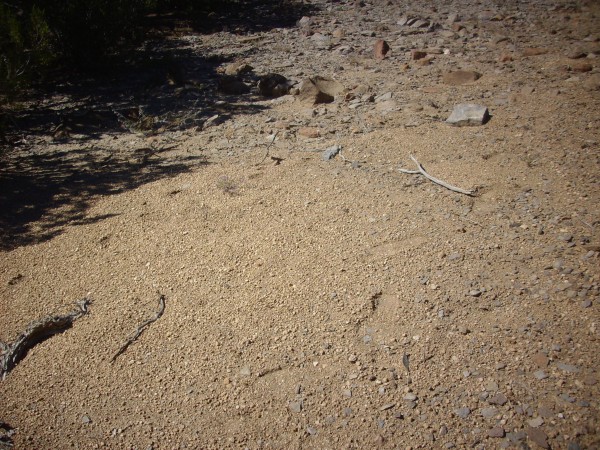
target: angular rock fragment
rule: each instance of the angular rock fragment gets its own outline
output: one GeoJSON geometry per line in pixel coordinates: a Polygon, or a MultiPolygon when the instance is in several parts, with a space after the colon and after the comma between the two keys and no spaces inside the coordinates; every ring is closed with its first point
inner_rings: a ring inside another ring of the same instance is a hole
{"type": "Polygon", "coordinates": [[[524,48],[522,52],[522,56],[527,57],[543,55],[549,52],[547,51],[549,50],[542,48],[524,48]]]}
{"type": "Polygon", "coordinates": [[[375,59],[382,60],[385,58],[390,49],[389,44],[384,40],[380,39],[375,43],[374,50],[374,55],[375,59]]]}
{"type": "Polygon", "coordinates": [[[490,118],[487,107],[474,104],[460,104],[455,106],[455,107],[450,117],[445,121],[449,124],[455,126],[476,126],[485,124],[490,118]]]}
{"type": "Polygon", "coordinates": [[[225,66],[224,71],[225,75],[232,76],[238,76],[246,74],[252,72],[253,67],[245,63],[241,62],[232,63],[225,66]]]}
{"type": "Polygon", "coordinates": [[[323,160],[327,161],[332,159],[341,151],[342,147],[339,145],[335,145],[331,147],[330,147],[323,152],[322,156],[323,160]]]}
{"type": "Polygon", "coordinates": [[[240,95],[246,93],[250,91],[250,87],[235,77],[226,75],[219,79],[218,84],[218,90],[223,93],[229,95],[240,95]]]}
{"type": "Polygon", "coordinates": [[[293,82],[290,81],[285,77],[279,74],[270,73],[260,77],[258,84],[259,94],[265,97],[276,98],[288,94],[293,82]]]}
{"type": "Polygon", "coordinates": [[[474,82],[482,76],[478,72],[467,70],[458,70],[456,71],[450,72],[443,74],[442,79],[444,83],[455,86],[474,82]]]}
{"type": "Polygon", "coordinates": [[[340,94],[345,90],[342,84],[332,79],[318,76],[306,79],[301,83],[298,98],[303,102],[313,105],[321,103],[330,103],[334,101],[336,95],[340,94]]]}

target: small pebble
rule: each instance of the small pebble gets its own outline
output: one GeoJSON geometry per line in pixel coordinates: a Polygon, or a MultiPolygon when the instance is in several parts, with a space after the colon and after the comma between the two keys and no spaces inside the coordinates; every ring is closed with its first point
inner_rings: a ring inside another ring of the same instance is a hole
{"type": "Polygon", "coordinates": [[[537,428],[544,424],[544,422],[543,418],[539,417],[535,418],[530,420],[528,420],[528,423],[531,427],[536,428],[537,428]]]}
{"type": "Polygon", "coordinates": [[[289,404],[289,408],[292,412],[297,413],[301,412],[302,408],[302,403],[300,402],[290,402],[289,404]]]}
{"type": "Polygon", "coordinates": [[[504,428],[500,427],[495,427],[489,430],[488,431],[488,436],[492,438],[502,438],[505,436],[505,432],[504,428]]]}
{"type": "Polygon", "coordinates": [[[468,407],[462,407],[460,408],[456,408],[454,411],[455,414],[459,417],[464,419],[470,415],[471,411],[468,407]]]}

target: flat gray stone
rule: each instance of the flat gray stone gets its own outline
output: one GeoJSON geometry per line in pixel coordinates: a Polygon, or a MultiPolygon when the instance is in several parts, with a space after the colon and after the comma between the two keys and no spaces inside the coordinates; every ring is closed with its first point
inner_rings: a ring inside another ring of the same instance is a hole
{"type": "Polygon", "coordinates": [[[300,413],[302,410],[302,402],[290,402],[288,406],[291,411],[295,413],[300,413]]]}
{"type": "Polygon", "coordinates": [[[455,414],[459,417],[464,419],[470,415],[471,411],[469,408],[465,407],[460,407],[462,408],[456,408],[454,411],[455,414]]]}
{"type": "Polygon", "coordinates": [[[566,372],[572,373],[576,373],[580,371],[580,369],[576,366],[568,364],[561,362],[556,362],[556,367],[566,372]]]}
{"type": "Polygon", "coordinates": [[[335,145],[331,147],[330,147],[323,152],[322,156],[323,160],[327,161],[332,159],[341,151],[342,147],[339,145],[335,145]]]}
{"type": "Polygon", "coordinates": [[[473,104],[459,104],[454,107],[454,110],[446,122],[454,126],[476,126],[485,124],[490,118],[488,109],[484,106],[473,104]]]}

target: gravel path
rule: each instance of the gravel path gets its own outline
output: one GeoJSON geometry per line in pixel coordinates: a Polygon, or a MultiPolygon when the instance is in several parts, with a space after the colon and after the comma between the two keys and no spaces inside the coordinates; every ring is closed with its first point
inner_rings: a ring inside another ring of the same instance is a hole
{"type": "Polygon", "coordinates": [[[180,64],[180,81],[155,85],[139,101],[159,129],[150,134],[122,129],[93,136],[24,136],[25,148],[7,155],[14,166],[60,154],[74,176],[111,170],[74,190],[22,229],[5,236],[0,265],[0,340],[10,343],[34,320],[73,310],[74,301],[91,298],[90,311],[68,330],[36,345],[0,384],[0,438],[18,448],[113,448],[117,449],[230,448],[514,448],[599,449],[599,354],[600,158],[600,43],[598,2],[434,2],[337,1],[313,0],[314,11],[294,27],[240,34],[227,30],[203,35],[181,30],[174,40],[186,50],[218,62],[217,72],[201,80],[192,62],[180,64]],[[295,95],[303,78],[332,77],[345,88],[332,103],[310,105],[295,95]],[[457,127],[444,123],[457,104],[474,102],[487,108],[491,117],[484,125],[457,127]],[[173,95],[189,106],[186,96],[194,96],[205,109],[166,114],[141,103],[159,93],[173,95]],[[291,80],[292,95],[264,99],[255,90],[256,79],[272,72],[291,80]],[[477,190],[475,197],[455,193],[399,168],[414,168],[413,154],[430,174],[460,188],[477,190]],[[160,295],[165,295],[165,310],[114,362],[110,360],[143,322],[155,316],[160,295]],[[252,89],[246,93],[222,93],[227,70],[252,89]],[[391,48],[383,59],[374,52],[380,38],[391,48]],[[336,144],[343,150],[328,161],[320,154],[336,144]]]}

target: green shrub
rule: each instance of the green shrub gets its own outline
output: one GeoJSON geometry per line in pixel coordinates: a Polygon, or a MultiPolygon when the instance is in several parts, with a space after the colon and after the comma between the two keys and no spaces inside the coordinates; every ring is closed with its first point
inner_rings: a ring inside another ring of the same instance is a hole
{"type": "Polygon", "coordinates": [[[0,104],[11,98],[20,86],[27,81],[35,69],[40,69],[48,65],[52,59],[52,39],[50,29],[41,10],[37,6],[33,6],[30,10],[26,11],[0,3],[0,104]]]}

